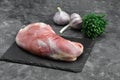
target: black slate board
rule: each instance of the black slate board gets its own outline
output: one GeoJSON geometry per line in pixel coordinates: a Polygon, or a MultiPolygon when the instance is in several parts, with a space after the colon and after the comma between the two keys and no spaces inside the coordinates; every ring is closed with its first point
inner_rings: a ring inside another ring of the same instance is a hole
{"type": "Polygon", "coordinates": [[[63,37],[72,41],[79,42],[81,42],[84,46],[84,51],[82,55],[74,62],[66,62],[53,60],[40,57],[33,55],[17,46],[16,42],[14,42],[12,46],[8,49],[0,59],[0,60],[5,61],[24,64],[30,65],[43,67],[57,69],[66,71],[75,72],[81,72],[90,54],[90,52],[95,42],[96,41],[91,40],[87,38],[80,38],[82,39],[78,38],[68,37],[63,37]]]}

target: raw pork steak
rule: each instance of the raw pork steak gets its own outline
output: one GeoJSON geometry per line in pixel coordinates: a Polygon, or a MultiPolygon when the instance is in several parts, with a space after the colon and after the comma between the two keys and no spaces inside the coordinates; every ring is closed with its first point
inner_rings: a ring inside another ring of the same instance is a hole
{"type": "Polygon", "coordinates": [[[33,54],[40,56],[48,57],[56,60],[70,61],[74,61],[78,58],[77,57],[81,55],[83,51],[83,45],[80,43],[70,41],[63,38],[56,34],[50,26],[44,23],[33,23],[28,25],[24,28],[19,30],[19,31],[16,37],[16,42],[18,45],[19,46],[24,49],[28,51],[33,54]]]}

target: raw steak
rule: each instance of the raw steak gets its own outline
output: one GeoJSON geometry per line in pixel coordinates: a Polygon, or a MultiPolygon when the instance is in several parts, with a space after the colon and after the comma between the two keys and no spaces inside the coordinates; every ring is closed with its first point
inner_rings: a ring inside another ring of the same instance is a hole
{"type": "Polygon", "coordinates": [[[44,23],[33,23],[28,25],[24,28],[19,30],[19,31],[16,37],[16,42],[18,45],[19,46],[24,49],[28,51],[33,54],[40,56],[47,57],[57,60],[70,61],[74,61],[78,58],[77,57],[81,55],[83,51],[83,45],[80,43],[70,41],[63,38],[56,34],[50,26],[44,23]]]}

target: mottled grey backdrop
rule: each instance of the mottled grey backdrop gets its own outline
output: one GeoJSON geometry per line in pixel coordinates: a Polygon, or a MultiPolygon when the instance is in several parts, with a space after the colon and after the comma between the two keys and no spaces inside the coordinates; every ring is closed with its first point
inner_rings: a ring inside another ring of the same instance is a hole
{"type": "MultiPolygon", "coordinates": [[[[101,37],[97,39],[97,41],[85,66],[82,72],[80,73],[73,73],[62,71],[51,69],[44,68],[31,66],[19,64],[11,63],[0,61],[0,80],[120,80],[120,1],[118,0],[0,0],[0,56],[4,55],[3,54],[10,46],[14,41],[15,36],[17,32],[21,27],[22,29],[22,25],[28,24],[32,22],[38,22],[40,21],[45,22],[52,25],[57,34],[59,29],[60,31],[61,26],[55,26],[53,22],[52,23],[52,18],[53,14],[57,11],[55,7],[59,6],[64,10],[71,14],[71,13],[76,12],[80,14],[82,16],[87,13],[93,12],[100,13],[105,13],[108,15],[107,18],[109,22],[107,26],[106,33],[101,36],[101,37]]],[[[64,33],[64,35],[78,37],[80,36],[79,32],[69,30],[64,33]]]]}

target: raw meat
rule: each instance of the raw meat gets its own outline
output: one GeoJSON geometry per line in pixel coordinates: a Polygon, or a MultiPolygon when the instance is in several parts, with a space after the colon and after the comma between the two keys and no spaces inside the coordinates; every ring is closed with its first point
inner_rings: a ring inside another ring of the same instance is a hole
{"type": "Polygon", "coordinates": [[[18,45],[19,46],[24,49],[28,51],[33,54],[40,56],[47,57],[57,60],[70,61],[75,61],[79,55],[80,56],[83,52],[83,45],[80,43],[70,41],[63,38],[56,34],[50,26],[44,23],[33,23],[28,25],[24,28],[19,30],[19,31],[16,37],[16,42],[18,45]]]}

